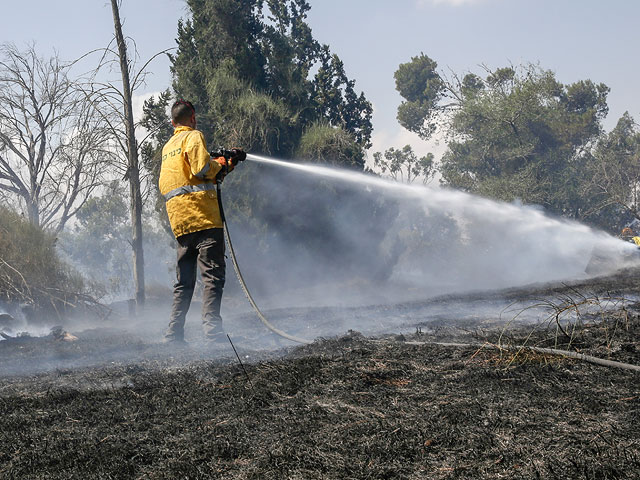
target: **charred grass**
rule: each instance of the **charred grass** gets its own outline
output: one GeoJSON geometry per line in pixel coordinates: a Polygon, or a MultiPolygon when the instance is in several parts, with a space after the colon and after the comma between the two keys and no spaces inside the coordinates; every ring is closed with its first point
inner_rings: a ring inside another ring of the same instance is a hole
{"type": "MultiPolygon", "coordinates": [[[[40,479],[96,478],[349,479],[465,479],[492,478],[627,479],[640,478],[640,375],[628,371],[604,368],[557,357],[529,354],[512,361],[497,349],[407,344],[402,338],[370,339],[354,333],[343,337],[323,340],[289,351],[284,356],[245,365],[250,383],[239,365],[224,361],[198,361],[172,368],[154,361],[95,369],[59,371],[33,377],[5,379],[0,401],[0,477],[40,479]]],[[[628,343],[640,333],[640,323],[634,314],[628,322],[628,343]]],[[[640,361],[638,352],[621,351],[625,361],[640,361]]]]}
{"type": "MultiPolygon", "coordinates": [[[[567,349],[640,366],[640,305],[626,302],[598,310],[583,308],[640,288],[640,272],[600,281],[592,293],[583,295],[593,284],[530,291],[528,300],[546,299],[550,311],[547,321],[535,326],[481,329],[468,325],[417,328],[413,335],[366,338],[354,332],[342,337],[319,340],[308,346],[276,352],[252,352],[243,370],[233,356],[202,355],[202,351],[173,351],[99,330],[71,344],[56,343],[52,338],[22,338],[1,344],[0,361],[6,367],[0,375],[0,478],[59,479],[165,479],[188,478],[255,479],[640,479],[640,374],[525,350],[497,348],[515,344],[567,349]],[[50,362],[54,370],[36,375],[19,374],[22,362],[50,362]],[[98,354],[110,360],[107,366],[82,367],[98,354]],[[56,368],[58,358],[69,358],[69,369],[56,368]],[[458,342],[469,346],[446,346],[433,342],[458,342]],[[125,352],[121,358],[111,351],[125,352]]],[[[513,291],[514,300],[524,296],[513,291]]]]}

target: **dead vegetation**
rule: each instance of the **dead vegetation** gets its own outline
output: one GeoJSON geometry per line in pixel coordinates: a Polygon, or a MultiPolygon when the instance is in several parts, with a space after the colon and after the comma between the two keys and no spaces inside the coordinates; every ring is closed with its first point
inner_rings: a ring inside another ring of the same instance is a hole
{"type": "Polygon", "coordinates": [[[87,281],[61,261],[55,249],[56,237],[52,234],[44,231],[39,227],[33,225],[16,213],[0,206],[0,306],[9,309],[8,315],[12,313],[12,307],[21,306],[32,322],[44,317],[58,321],[62,320],[74,309],[86,309],[94,313],[105,310],[94,297],[99,292],[96,286],[87,281]]]}
{"type": "MultiPolygon", "coordinates": [[[[294,350],[284,358],[245,365],[251,384],[237,363],[197,362],[177,369],[160,367],[155,362],[83,371],[62,370],[34,379],[13,379],[0,398],[0,475],[4,478],[254,478],[259,479],[368,478],[571,478],[620,479],[637,478],[640,471],[640,375],[557,358],[530,354],[510,362],[495,351],[432,345],[412,345],[398,341],[372,341],[354,333],[344,337],[322,341],[294,350]]],[[[637,317],[629,321],[635,335],[640,328],[637,317]]],[[[640,353],[634,352],[635,361],[640,363],[640,353]]]]}
{"type": "Polygon", "coordinates": [[[635,340],[632,331],[632,311],[637,311],[640,305],[622,295],[604,295],[592,294],[588,296],[569,286],[567,292],[550,299],[544,299],[529,305],[525,310],[531,308],[545,308],[548,313],[547,318],[535,325],[523,336],[525,329],[511,330],[508,322],[500,333],[494,345],[502,351],[509,351],[514,359],[525,352],[534,356],[545,353],[544,350],[554,350],[610,358],[614,352],[621,350],[634,350],[635,340]]]}
{"type": "MultiPolygon", "coordinates": [[[[0,393],[0,478],[106,478],[343,479],[495,479],[640,479],[640,374],[529,351],[436,344],[432,342],[562,347],[640,366],[640,316],[637,304],[625,302],[610,306],[600,297],[601,308],[582,310],[592,295],[553,299],[549,321],[534,329],[523,326],[482,332],[451,328],[369,339],[355,332],[282,352],[265,354],[241,368],[233,353],[217,360],[194,360],[190,350],[169,350],[138,343],[129,344],[130,351],[144,349],[146,359],[135,363],[118,358],[106,367],[60,369],[41,375],[4,377],[0,393]],[[568,313],[579,308],[580,318],[568,313]]],[[[126,340],[97,334],[74,342],[58,342],[58,355],[78,356],[85,352],[99,352],[126,340]]],[[[16,342],[0,342],[0,360],[25,352],[25,358],[35,352],[27,339],[19,350],[16,342]]],[[[38,352],[56,339],[39,339],[38,352]]]]}

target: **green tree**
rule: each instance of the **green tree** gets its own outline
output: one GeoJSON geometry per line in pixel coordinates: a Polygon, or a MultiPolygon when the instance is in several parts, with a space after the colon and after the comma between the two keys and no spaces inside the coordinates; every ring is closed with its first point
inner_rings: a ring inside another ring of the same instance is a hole
{"type": "MultiPolygon", "coordinates": [[[[322,122],[351,134],[363,151],[370,145],[372,107],[363,95],[356,94],[354,82],[347,77],[341,60],[330,52],[329,47],[316,41],[305,19],[310,6],[306,0],[188,0],[192,18],[178,25],[178,52],[172,57],[173,87],[177,96],[192,99],[197,106],[199,123],[209,144],[242,145],[246,148],[289,158],[297,152],[301,138],[314,123],[322,122]],[[317,67],[315,75],[310,72],[317,67]]],[[[347,164],[355,163],[349,158],[347,164]]]]}
{"type": "Polygon", "coordinates": [[[401,104],[398,108],[397,118],[400,124],[409,131],[416,133],[425,140],[431,137],[437,127],[438,114],[444,109],[440,104],[446,92],[445,84],[437,71],[437,63],[423,53],[419,56],[413,57],[411,61],[400,65],[394,76],[396,83],[396,89],[405,100],[401,104]]]}
{"type": "Polygon", "coordinates": [[[600,138],[586,164],[586,177],[588,181],[585,187],[585,195],[593,199],[591,210],[588,215],[596,224],[610,226],[617,231],[632,218],[640,219],[640,129],[628,112],[625,112],[613,130],[600,138]]]}
{"type": "Polygon", "coordinates": [[[557,81],[553,73],[529,66],[522,73],[508,67],[488,74],[484,82],[484,88],[475,90],[472,95],[461,96],[462,100],[451,119],[449,147],[442,160],[441,172],[445,184],[506,201],[518,198],[527,203],[541,204],[555,213],[574,218],[583,218],[589,206],[581,194],[585,175],[585,165],[589,149],[602,133],[601,121],[607,114],[606,98],[609,90],[604,84],[595,84],[588,80],[565,85],[557,81]]]}
{"type": "MultiPolygon", "coordinates": [[[[437,63],[423,53],[400,65],[394,76],[397,90],[405,100],[398,107],[397,119],[401,126],[414,133],[424,140],[428,140],[436,130],[441,120],[442,113],[447,107],[440,104],[447,94],[446,85],[437,71],[437,63]]],[[[389,148],[384,153],[374,152],[374,166],[383,174],[387,174],[395,180],[411,183],[418,178],[422,178],[423,183],[428,183],[433,177],[435,173],[434,155],[430,153],[424,157],[418,158],[409,144],[401,149],[389,148]]]]}
{"type": "Polygon", "coordinates": [[[455,75],[451,81],[437,71],[435,62],[423,55],[399,67],[396,77],[399,92],[406,100],[399,108],[399,118],[404,115],[406,127],[427,139],[439,125],[444,128],[448,136],[448,149],[441,161],[440,169],[443,184],[506,201],[519,199],[526,203],[540,204],[555,213],[574,218],[583,218],[591,208],[590,201],[583,196],[589,151],[602,133],[601,122],[608,112],[606,100],[609,90],[608,86],[585,80],[566,85],[559,82],[553,73],[532,65],[516,68],[508,67],[486,72],[484,78],[470,73],[461,78],[455,75]]]}
{"type": "Polygon", "coordinates": [[[328,45],[323,45],[320,54],[320,66],[314,78],[312,95],[314,110],[320,119],[327,121],[330,125],[339,127],[353,136],[356,142],[365,149],[372,147],[370,140],[372,130],[371,120],[372,108],[363,93],[357,95],[354,89],[355,81],[348,79],[344,70],[344,64],[336,54],[331,55],[328,45]]]}
{"type": "Polygon", "coordinates": [[[380,170],[383,175],[388,173],[394,180],[408,183],[412,183],[419,179],[425,184],[432,179],[436,172],[433,153],[429,153],[425,156],[418,158],[409,144],[401,149],[390,148],[384,152],[384,158],[381,152],[374,153],[374,166],[380,170]]]}

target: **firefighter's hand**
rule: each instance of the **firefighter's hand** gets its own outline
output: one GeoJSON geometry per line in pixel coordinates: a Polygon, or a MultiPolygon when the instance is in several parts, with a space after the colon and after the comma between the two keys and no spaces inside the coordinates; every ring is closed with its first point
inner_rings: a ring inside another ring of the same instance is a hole
{"type": "Polygon", "coordinates": [[[232,154],[231,158],[231,162],[233,166],[237,165],[240,162],[245,160],[247,155],[242,149],[238,148],[232,148],[231,150],[232,154]]]}
{"type": "Polygon", "coordinates": [[[222,156],[212,159],[222,167],[217,174],[215,178],[218,183],[222,183],[226,175],[233,169],[233,165],[230,164],[225,157],[222,156]]]}

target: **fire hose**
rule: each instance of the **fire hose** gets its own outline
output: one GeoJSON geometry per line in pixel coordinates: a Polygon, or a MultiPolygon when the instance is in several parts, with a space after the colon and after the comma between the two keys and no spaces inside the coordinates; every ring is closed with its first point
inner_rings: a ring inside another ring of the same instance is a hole
{"type": "Polygon", "coordinates": [[[305,344],[313,343],[311,341],[289,334],[275,327],[263,314],[253,298],[248,288],[240,270],[233,246],[231,240],[228,227],[224,213],[221,194],[220,183],[216,183],[216,190],[220,213],[222,219],[225,239],[237,278],[246,297],[264,326],[274,333],[282,337],[295,342],[305,344]]]}

